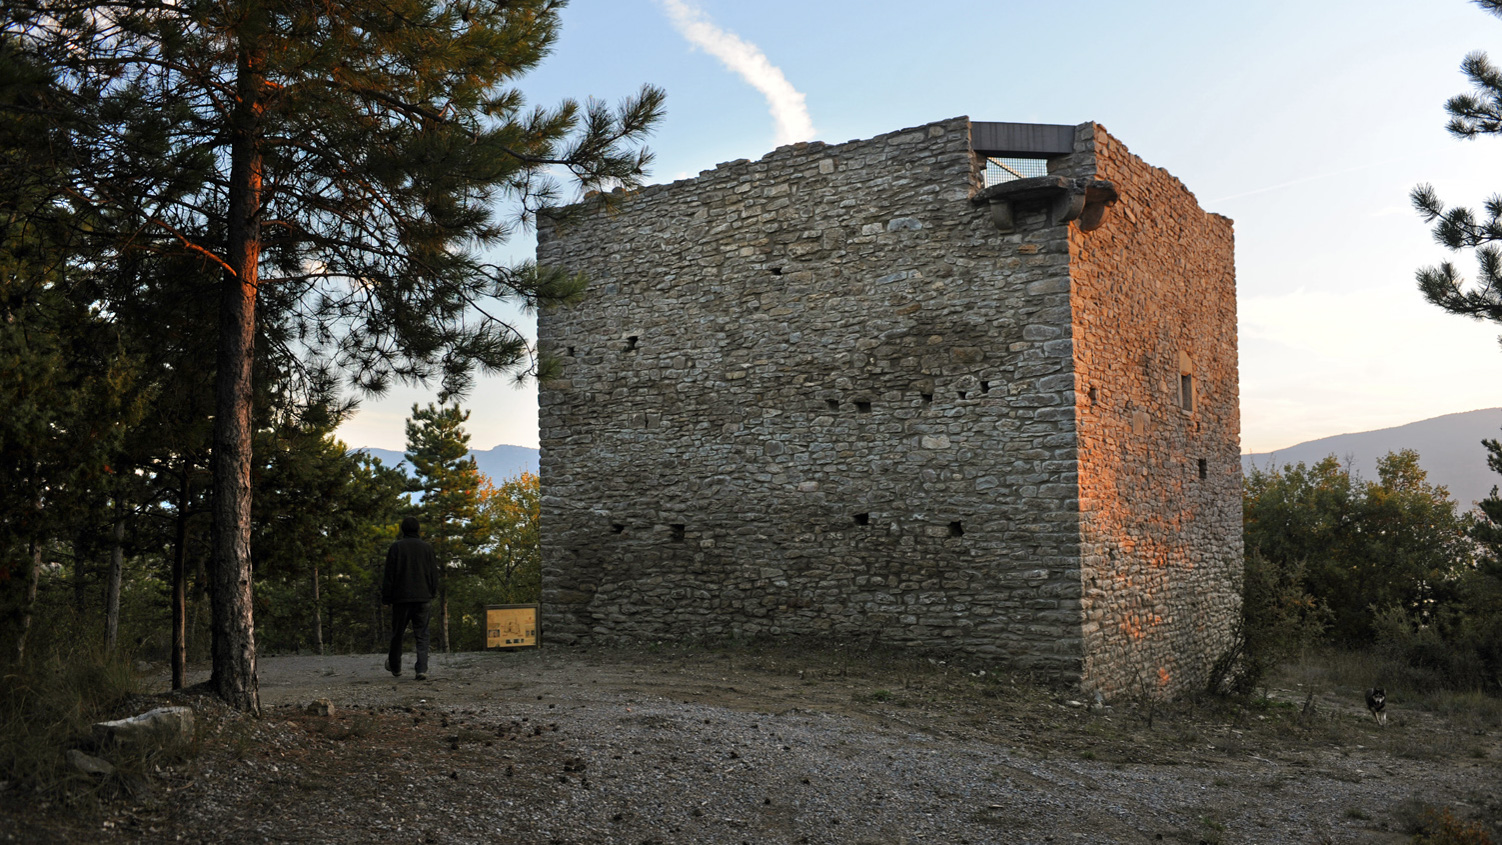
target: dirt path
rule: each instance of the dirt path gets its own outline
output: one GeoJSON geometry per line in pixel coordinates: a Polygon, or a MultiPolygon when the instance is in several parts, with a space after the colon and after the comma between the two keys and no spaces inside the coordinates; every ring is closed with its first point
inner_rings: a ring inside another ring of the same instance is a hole
{"type": "Polygon", "coordinates": [[[1056,692],[922,659],[831,651],[708,651],[646,648],[631,650],[562,649],[434,656],[428,681],[392,677],[378,655],[265,657],[259,665],[264,719],[246,720],[198,701],[206,718],[198,757],[161,772],[150,792],[116,807],[108,818],[63,822],[45,810],[17,814],[17,834],[80,842],[108,834],[148,841],[316,842],[652,843],[1401,842],[1424,804],[1494,823],[1502,816],[1496,774],[1502,755],[1497,728],[1406,710],[1397,698],[1388,730],[1377,729],[1348,690],[1314,698],[1310,715],[1276,698],[1260,706],[1184,705],[1146,710],[1125,705],[1095,710],[1056,692]],[[304,712],[318,698],[334,703],[334,717],[304,712]]]}

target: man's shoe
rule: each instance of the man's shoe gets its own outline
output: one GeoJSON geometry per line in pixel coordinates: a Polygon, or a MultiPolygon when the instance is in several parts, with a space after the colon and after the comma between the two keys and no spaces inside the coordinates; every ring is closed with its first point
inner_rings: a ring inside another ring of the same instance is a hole
{"type": "Polygon", "coordinates": [[[388,658],[384,667],[395,677],[399,677],[401,674],[401,670],[399,664],[395,664],[388,658]]]}
{"type": "Polygon", "coordinates": [[[420,672],[415,674],[415,679],[418,681],[423,681],[427,679],[426,673],[420,672]]]}

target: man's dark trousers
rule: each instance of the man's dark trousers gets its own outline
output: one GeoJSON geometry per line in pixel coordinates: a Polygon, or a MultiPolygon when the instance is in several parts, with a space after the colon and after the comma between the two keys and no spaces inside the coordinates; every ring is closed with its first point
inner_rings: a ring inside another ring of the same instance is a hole
{"type": "Polygon", "coordinates": [[[388,656],[389,666],[400,667],[404,635],[409,623],[413,629],[416,647],[416,662],[415,673],[426,674],[428,667],[429,645],[429,602],[398,602],[392,604],[392,627],[393,633],[388,656]]]}

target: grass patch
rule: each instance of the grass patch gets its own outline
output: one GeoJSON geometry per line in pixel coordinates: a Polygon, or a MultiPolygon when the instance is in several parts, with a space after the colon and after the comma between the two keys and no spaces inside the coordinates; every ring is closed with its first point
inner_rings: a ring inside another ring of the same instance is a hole
{"type": "Polygon", "coordinates": [[[1502,699],[1477,691],[1455,692],[1439,690],[1423,692],[1415,697],[1415,705],[1446,718],[1456,725],[1479,730],[1492,729],[1502,726],[1502,699]]]}
{"type": "Polygon", "coordinates": [[[1313,704],[1302,725],[1326,740],[1388,745],[1393,753],[1413,759],[1431,759],[1437,756],[1475,754],[1475,741],[1461,738],[1467,734],[1483,734],[1502,727],[1502,698],[1477,690],[1450,690],[1433,683],[1409,666],[1376,652],[1332,649],[1312,651],[1297,661],[1286,664],[1270,675],[1264,697],[1247,702],[1252,707],[1265,707],[1261,712],[1270,716],[1278,710],[1297,712],[1301,709],[1285,698],[1290,692],[1313,704]],[[1430,714],[1447,724],[1450,736],[1439,739],[1439,745],[1405,747],[1400,739],[1401,729],[1423,719],[1430,714]],[[1381,730],[1364,708],[1363,693],[1373,686],[1386,690],[1388,731],[1381,730]],[[1311,689],[1320,695],[1307,695],[1311,689]]]}
{"type": "Polygon", "coordinates": [[[1225,841],[1226,825],[1214,815],[1207,814],[1199,819],[1200,827],[1200,837],[1199,841],[1205,845],[1222,845],[1225,841]]]}
{"type": "Polygon", "coordinates": [[[127,657],[123,654],[107,655],[102,650],[73,645],[29,658],[23,665],[9,664],[0,678],[0,778],[45,800],[58,800],[69,806],[87,805],[121,791],[135,792],[143,782],[149,761],[141,754],[113,753],[108,760],[118,769],[114,775],[103,777],[82,774],[67,763],[66,752],[72,748],[93,754],[92,724],[121,716],[123,708],[139,690],[127,657]]]}

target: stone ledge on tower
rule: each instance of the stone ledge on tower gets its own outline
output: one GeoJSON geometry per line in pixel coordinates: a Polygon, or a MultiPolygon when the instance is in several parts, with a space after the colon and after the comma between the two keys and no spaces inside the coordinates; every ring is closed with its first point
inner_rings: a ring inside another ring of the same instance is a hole
{"type": "Polygon", "coordinates": [[[1080,231],[1089,232],[1103,225],[1106,210],[1118,200],[1118,193],[1113,183],[1107,180],[1046,175],[1037,177],[1013,180],[988,187],[975,194],[971,201],[976,205],[989,204],[992,220],[999,232],[1008,233],[1016,231],[1016,213],[1025,208],[1048,208],[1048,225],[1058,225],[1078,220],[1080,231]]]}

